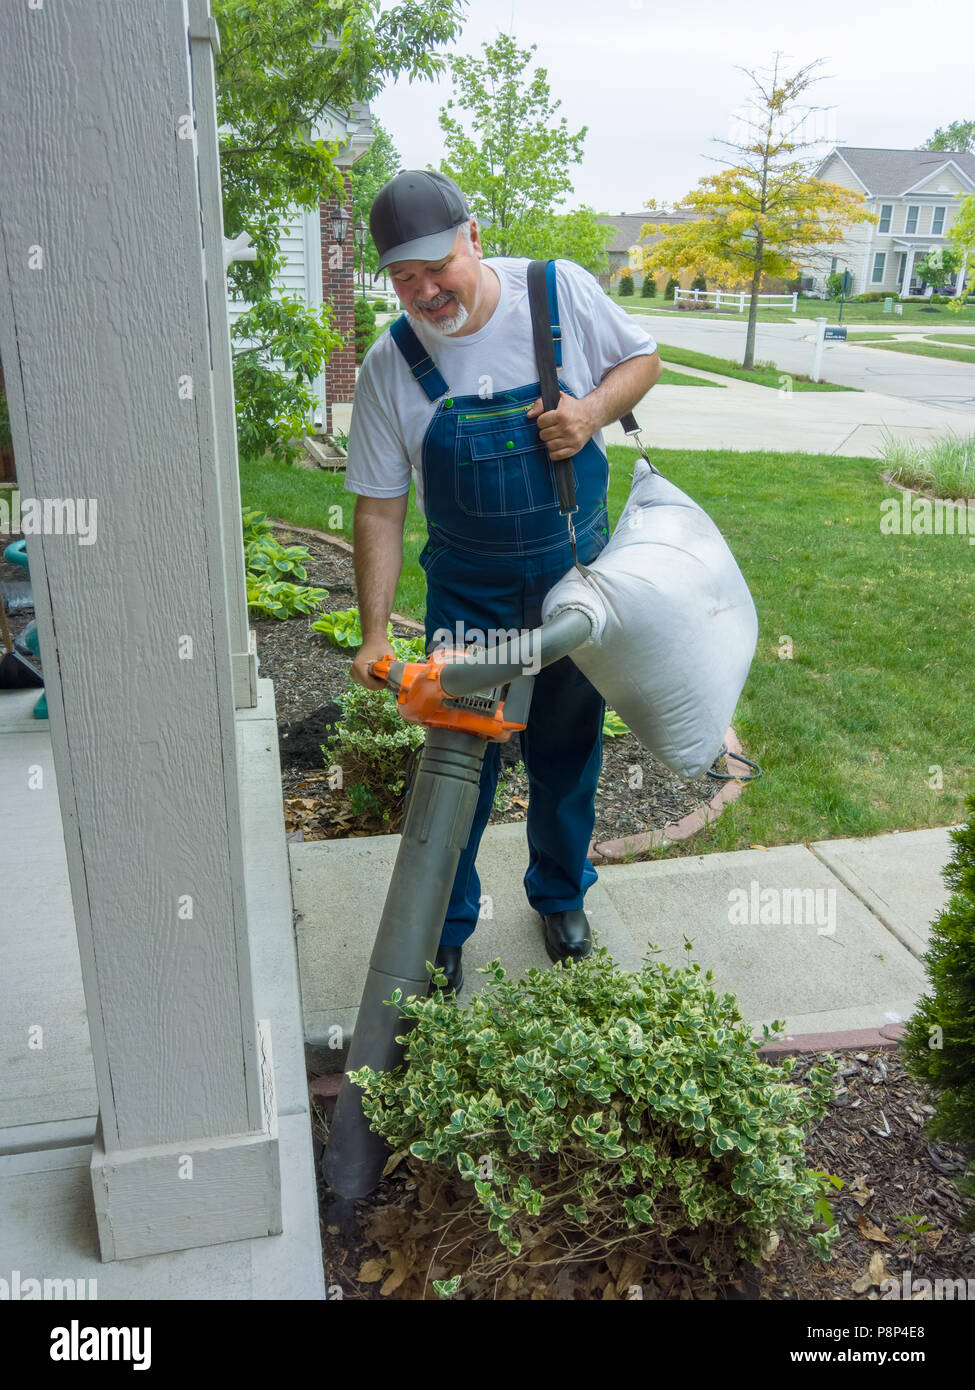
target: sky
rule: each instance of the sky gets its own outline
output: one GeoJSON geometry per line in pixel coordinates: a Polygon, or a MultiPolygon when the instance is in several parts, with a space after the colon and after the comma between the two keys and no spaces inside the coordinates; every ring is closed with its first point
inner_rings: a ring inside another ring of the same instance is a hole
{"type": "MultiPolygon", "coordinates": [[[[740,68],[767,69],[779,49],[789,72],[821,57],[823,78],[806,93],[809,104],[831,108],[810,117],[805,130],[822,144],[811,152],[824,153],[832,144],[911,149],[954,120],[975,119],[975,9],[970,0],[937,0],[925,5],[898,0],[868,5],[862,0],[816,0],[801,6],[762,0],[695,0],[686,6],[654,0],[471,0],[455,52],[482,56],[481,45],[505,29],[526,48],[537,45],[531,64],[547,69],[550,89],[572,132],[588,125],[583,162],[571,168],[575,191],[562,210],[589,204],[598,212],[637,212],[650,197],[669,204],[680,200],[706,174],[718,172],[729,151],[714,140],[737,135],[751,84],[740,68]]],[[[404,168],[438,167],[445,150],[437,116],[453,90],[448,76],[435,83],[393,83],[370,104],[392,136],[404,168]]]]}

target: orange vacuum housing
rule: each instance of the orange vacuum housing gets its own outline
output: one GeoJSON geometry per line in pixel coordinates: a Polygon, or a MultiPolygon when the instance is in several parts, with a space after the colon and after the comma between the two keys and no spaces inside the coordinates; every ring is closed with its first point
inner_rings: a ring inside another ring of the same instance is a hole
{"type": "Polygon", "coordinates": [[[375,679],[384,681],[395,692],[400,715],[404,720],[429,727],[447,729],[475,735],[491,742],[508,742],[513,733],[526,729],[526,723],[507,719],[504,715],[503,686],[472,695],[452,696],[442,689],[441,670],[446,661],[463,660],[465,653],[459,649],[441,648],[421,663],[406,663],[386,654],[368,667],[375,679]]]}

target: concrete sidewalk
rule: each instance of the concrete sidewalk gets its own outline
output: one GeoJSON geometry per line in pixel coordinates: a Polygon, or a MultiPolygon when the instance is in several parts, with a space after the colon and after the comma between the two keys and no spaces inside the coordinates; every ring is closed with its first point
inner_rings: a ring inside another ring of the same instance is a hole
{"type": "MultiPolygon", "coordinates": [[[[908,1018],[928,986],[922,961],[930,925],[948,897],[941,873],[954,848],[946,828],[630,864],[602,866],[585,902],[595,937],[624,969],[639,969],[648,947],[657,946],[664,962],[676,966],[686,962],[685,937],[694,944],[691,959],[714,971],[714,988],[738,994],[743,1014],[760,1034],[762,1024],[784,1018],[789,1035],[830,1035],[820,1046],[851,1046],[850,1031],[861,1046],[908,1018]]],[[[355,1023],[357,1006],[400,839],[398,835],[290,844],[307,1061],[316,1072],[340,1070],[355,1023]]],[[[476,971],[497,956],[514,979],[533,967],[552,968],[542,944],[541,921],[525,900],[522,877],[529,858],[524,822],[486,828],[477,860],[486,912],[464,952],[464,1002],[485,983],[476,971]]]]}
{"type": "MultiPolygon", "coordinates": [[[[655,448],[769,452],[804,452],[852,457],[880,457],[885,434],[926,443],[950,433],[968,439],[975,429],[975,415],[870,391],[792,392],[776,390],[682,365],[673,369],[721,384],[723,391],[657,384],[634,410],[646,446],[655,448]]],[[[349,432],[352,404],[333,405],[333,430],[349,432]]],[[[630,443],[617,422],[602,431],[605,445],[630,443]]]]}
{"type": "MultiPolygon", "coordinates": [[[[725,384],[723,392],[657,384],[634,410],[645,444],[654,448],[802,452],[854,457],[881,457],[885,435],[924,442],[952,433],[963,439],[972,436],[975,420],[971,414],[868,391],[818,392],[777,390],[680,366],[674,369],[725,384]]],[[[606,445],[629,443],[617,422],[602,432],[606,445]]]]}

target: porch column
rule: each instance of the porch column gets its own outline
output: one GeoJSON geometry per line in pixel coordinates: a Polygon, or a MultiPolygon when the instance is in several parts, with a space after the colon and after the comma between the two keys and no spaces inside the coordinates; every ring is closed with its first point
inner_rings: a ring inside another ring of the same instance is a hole
{"type": "Polygon", "coordinates": [[[906,253],[904,277],[901,289],[900,298],[904,298],[910,295],[910,287],[914,261],[915,257],[915,249],[913,246],[908,249],[906,253]]]}
{"type": "MultiPolygon", "coordinates": [[[[119,6],[114,0],[6,7],[0,48],[0,333],[21,493],[76,519],[27,538],[99,1104],[99,1133],[90,1168],[102,1258],[108,1261],[282,1232],[279,1161],[270,1038],[255,1020],[244,888],[219,440],[227,420],[207,291],[223,313],[223,279],[214,280],[202,202],[212,195],[214,149],[201,161],[196,146],[215,137],[193,100],[202,41],[192,40],[188,0],[119,6]]],[[[206,3],[194,8],[192,33],[210,22],[206,3]]]]}
{"type": "Polygon", "coordinates": [[[249,626],[241,519],[241,505],[231,347],[223,250],[223,225],[213,57],[220,52],[216,23],[210,15],[208,0],[189,0],[195,135],[200,176],[207,303],[212,354],[216,437],[216,459],[219,479],[224,571],[230,632],[234,707],[253,708],[257,705],[257,669],[256,636],[249,626]]]}

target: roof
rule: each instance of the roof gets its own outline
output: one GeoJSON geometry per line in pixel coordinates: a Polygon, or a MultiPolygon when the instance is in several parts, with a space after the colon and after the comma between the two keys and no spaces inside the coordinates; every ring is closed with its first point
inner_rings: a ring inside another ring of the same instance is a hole
{"type": "Polygon", "coordinates": [[[818,167],[820,172],[833,153],[841,155],[870,195],[899,195],[914,187],[947,163],[952,160],[975,187],[975,154],[964,152],[921,150],[897,150],[862,147],[836,146],[818,167]]]}
{"type": "Polygon", "coordinates": [[[607,244],[606,251],[611,252],[628,252],[631,247],[638,244],[641,239],[641,229],[648,223],[672,224],[689,220],[694,216],[690,211],[677,211],[669,213],[646,210],[642,212],[614,216],[606,214],[598,214],[595,221],[614,227],[616,234],[612,241],[607,244]]]}

